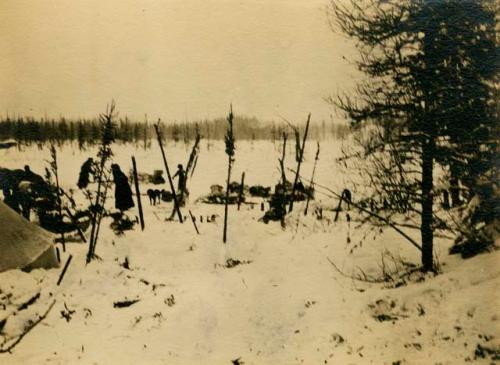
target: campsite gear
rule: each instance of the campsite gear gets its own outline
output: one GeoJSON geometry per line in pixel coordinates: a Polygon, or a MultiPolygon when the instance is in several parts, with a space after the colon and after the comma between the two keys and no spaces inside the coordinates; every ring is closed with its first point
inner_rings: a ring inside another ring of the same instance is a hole
{"type": "Polygon", "coordinates": [[[171,202],[173,200],[173,196],[171,192],[164,189],[162,189],[161,192],[161,200],[167,202],[171,202]]]}
{"type": "Polygon", "coordinates": [[[50,187],[44,180],[42,177],[32,172],[27,164],[22,171],[19,169],[11,170],[4,168],[0,168],[0,189],[4,191],[4,196],[7,200],[8,205],[12,206],[14,210],[21,211],[24,216],[28,219],[36,199],[50,196],[50,187]]]}
{"type": "Polygon", "coordinates": [[[164,184],[165,182],[165,180],[162,175],[164,171],[160,170],[154,170],[153,174],[151,177],[150,182],[156,185],[159,184],[164,184]]]}
{"type": "Polygon", "coordinates": [[[127,176],[122,172],[118,164],[112,164],[111,167],[113,175],[115,186],[115,208],[121,211],[127,210],[135,206],[132,196],[132,191],[129,184],[127,176]]]}
{"type": "Polygon", "coordinates": [[[59,267],[55,250],[53,243],[53,235],[36,225],[28,221],[14,211],[2,202],[0,202],[0,227],[2,227],[2,234],[0,237],[0,272],[12,269],[24,269],[28,270],[36,268],[52,268],[59,267]]]}

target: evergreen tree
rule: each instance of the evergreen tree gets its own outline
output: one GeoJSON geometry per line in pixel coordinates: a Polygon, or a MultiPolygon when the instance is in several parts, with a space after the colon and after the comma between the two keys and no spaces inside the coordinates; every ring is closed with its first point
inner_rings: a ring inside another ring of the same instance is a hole
{"type": "Polygon", "coordinates": [[[453,168],[459,166],[469,172],[460,175],[475,174],[472,160],[458,164],[456,156],[472,148],[474,139],[488,140],[484,126],[490,124],[485,113],[489,91],[486,81],[494,72],[491,63],[495,47],[490,44],[494,15],[481,1],[437,0],[371,0],[361,3],[352,0],[347,7],[332,2],[334,26],[338,26],[342,32],[355,39],[360,56],[356,65],[367,77],[366,82],[358,84],[355,97],[340,97],[331,101],[346,113],[352,122],[353,127],[369,126],[368,137],[362,140],[364,151],[363,159],[370,159],[377,169],[370,176],[387,209],[391,208],[383,194],[393,199],[396,192],[405,191],[406,207],[415,202],[420,204],[422,266],[425,271],[433,270],[433,232],[436,227],[433,211],[434,162],[453,168]]]}

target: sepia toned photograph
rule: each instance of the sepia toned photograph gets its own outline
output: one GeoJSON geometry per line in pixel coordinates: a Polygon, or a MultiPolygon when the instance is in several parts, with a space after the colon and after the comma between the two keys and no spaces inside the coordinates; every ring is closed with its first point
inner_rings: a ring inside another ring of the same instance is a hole
{"type": "Polygon", "coordinates": [[[499,28],[500,3],[492,0],[0,0],[0,316],[0,364],[11,365],[225,365],[419,365],[500,364],[500,239],[499,28]]]}

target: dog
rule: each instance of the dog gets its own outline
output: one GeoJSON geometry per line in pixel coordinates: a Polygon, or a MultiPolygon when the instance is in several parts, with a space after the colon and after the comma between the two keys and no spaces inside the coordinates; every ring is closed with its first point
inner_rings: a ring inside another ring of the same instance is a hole
{"type": "Polygon", "coordinates": [[[159,205],[161,198],[161,191],[157,189],[148,189],[147,192],[148,198],[149,196],[150,205],[155,205],[158,203],[159,205]]]}

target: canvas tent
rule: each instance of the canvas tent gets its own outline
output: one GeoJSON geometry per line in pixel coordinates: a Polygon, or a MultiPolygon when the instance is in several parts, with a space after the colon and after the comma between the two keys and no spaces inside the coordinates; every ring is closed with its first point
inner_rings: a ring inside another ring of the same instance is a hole
{"type": "Polygon", "coordinates": [[[12,269],[54,268],[59,266],[53,243],[53,235],[40,227],[30,222],[14,211],[5,204],[0,201],[0,272],[12,269]]]}

